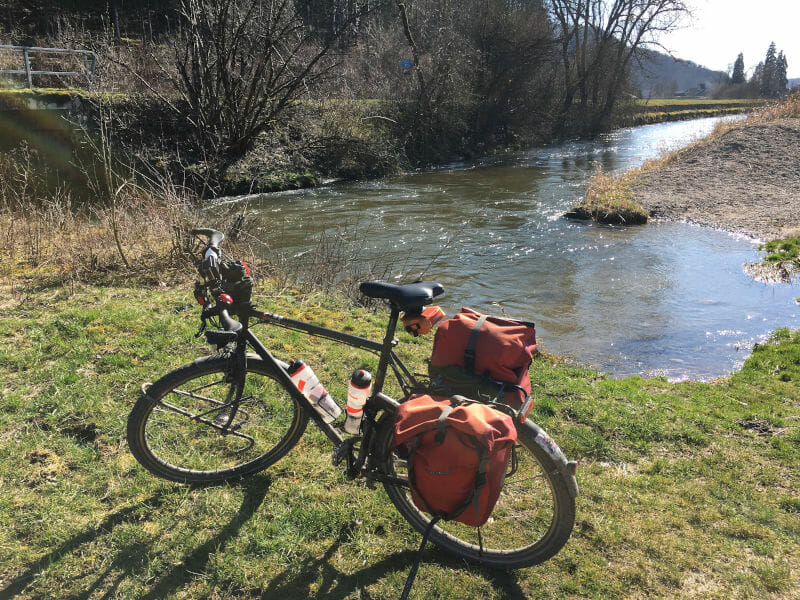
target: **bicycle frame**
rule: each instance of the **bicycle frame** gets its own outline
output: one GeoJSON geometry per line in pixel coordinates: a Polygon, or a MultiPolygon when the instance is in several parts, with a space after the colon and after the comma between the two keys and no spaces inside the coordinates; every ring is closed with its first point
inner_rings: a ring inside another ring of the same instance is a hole
{"type": "MultiPolygon", "coordinates": [[[[400,402],[382,393],[386,376],[390,367],[407,398],[415,389],[423,389],[421,385],[393,350],[399,341],[395,336],[400,310],[392,305],[389,320],[383,341],[379,342],[317,325],[258,310],[249,305],[232,307],[232,311],[239,316],[242,328],[237,332],[236,356],[244,358],[248,346],[269,365],[273,368],[278,381],[309,415],[315,423],[333,443],[337,452],[350,448],[359,437],[355,436],[346,440],[331,424],[325,422],[309,401],[292,382],[287,370],[288,365],[275,358],[251,330],[250,321],[253,317],[259,322],[297,331],[377,354],[379,359],[372,392],[365,405],[363,430],[366,443],[362,444],[357,459],[348,458],[348,475],[352,478],[358,476],[369,454],[373,430],[376,424],[375,417],[380,409],[393,413],[400,402]]],[[[243,377],[245,361],[237,359],[235,377],[243,377]]],[[[220,313],[220,321],[226,322],[223,316],[224,308],[220,313]]],[[[237,395],[241,394],[241,384],[237,395]]],[[[345,458],[343,453],[339,458],[345,458]]]]}

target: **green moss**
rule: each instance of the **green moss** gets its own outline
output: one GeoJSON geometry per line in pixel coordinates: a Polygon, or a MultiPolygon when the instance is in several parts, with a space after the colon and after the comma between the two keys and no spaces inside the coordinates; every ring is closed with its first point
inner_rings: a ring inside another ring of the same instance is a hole
{"type": "Polygon", "coordinates": [[[222,194],[231,196],[251,194],[266,193],[315,187],[321,183],[320,175],[309,172],[300,173],[292,172],[279,172],[254,174],[228,171],[224,177],[222,194]]]}
{"type": "Polygon", "coordinates": [[[602,223],[608,224],[631,225],[646,224],[649,216],[645,209],[632,201],[625,202],[615,201],[587,201],[576,206],[566,214],[567,217],[584,220],[592,220],[602,223]]]}

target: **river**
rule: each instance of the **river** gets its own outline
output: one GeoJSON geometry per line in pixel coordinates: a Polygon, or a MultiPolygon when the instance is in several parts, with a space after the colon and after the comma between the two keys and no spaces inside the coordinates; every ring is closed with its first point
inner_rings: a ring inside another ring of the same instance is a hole
{"type": "Polygon", "coordinates": [[[667,149],[681,146],[708,133],[719,119],[714,118],[621,129],[595,140],[568,142],[467,164],[455,163],[433,171],[374,181],[237,200],[236,209],[245,208],[257,221],[261,237],[293,267],[305,269],[318,253],[320,236],[324,236],[327,255],[335,245],[348,268],[364,272],[370,266],[394,281],[412,281],[424,271],[424,279],[440,281],[447,291],[440,304],[449,315],[463,306],[535,321],[540,345],[549,352],[568,356],[614,375],[663,375],[671,379],[708,379],[727,374],[739,366],[755,342],[765,339],[777,326],[800,327],[799,289],[786,284],[768,285],[756,282],[743,272],[743,263],[758,260],[757,243],[744,237],[683,223],[654,223],[639,227],[616,227],[566,220],[562,216],[584,192],[587,180],[598,164],[606,171],[632,168],[667,149]]]}

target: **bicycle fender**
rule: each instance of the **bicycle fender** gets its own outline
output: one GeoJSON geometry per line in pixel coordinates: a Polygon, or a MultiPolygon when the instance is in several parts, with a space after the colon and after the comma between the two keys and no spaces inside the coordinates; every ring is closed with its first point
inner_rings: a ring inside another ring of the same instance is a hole
{"type": "Polygon", "coordinates": [[[579,494],[579,490],[575,474],[577,466],[577,462],[568,460],[563,452],[556,442],[538,425],[528,420],[527,425],[532,428],[535,433],[534,442],[546,453],[551,457],[556,464],[559,471],[566,483],[571,497],[576,498],[579,494]]]}
{"type": "MultiPolygon", "coordinates": [[[[197,363],[215,359],[219,356],[215,354],[216,355],[203,356],[199,357],[192,362],[197,363]]],[[[246,355],[248,361],[254,360],[259,361],[263,360],[258,355],[249,351],[246,355]]],[[[288,363],[276,358],[276,362],[285,370],[288,369],[288,363]]]]}

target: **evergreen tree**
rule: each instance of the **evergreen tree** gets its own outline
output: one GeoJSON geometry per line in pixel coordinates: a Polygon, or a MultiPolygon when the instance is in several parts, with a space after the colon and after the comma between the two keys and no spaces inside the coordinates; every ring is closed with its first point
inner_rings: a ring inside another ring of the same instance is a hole
{"type": "Polygon", "coordinates": [[[782,50],[777,57],[776,78],[777,90],[780,95],[784,94],[788,85],[787,71],[788,63],[782,50]]]}
{"type": "Polygon", "coordinates": [[[763,65],[760,82],[760,92],[763,97],[774,97],[778,94],[777,83],[777,57],[775,44],[773,41],[769,47],[763,65]]]}
{"type": "Polygon", "coordinates": [[[750,81],[750,85],[754,86],[760,90],[763,77],[764,66],[764,62],[759,62],[754,69],[750,81]]]}
{"type": "Polygon", "coordinates": [[[731,79],[731,84],[739,84],[744,83],[745,79],[744,72],[744,66],[743,53],[739,53],[739,54],[734,64],[733,71],[731,79]]]}

